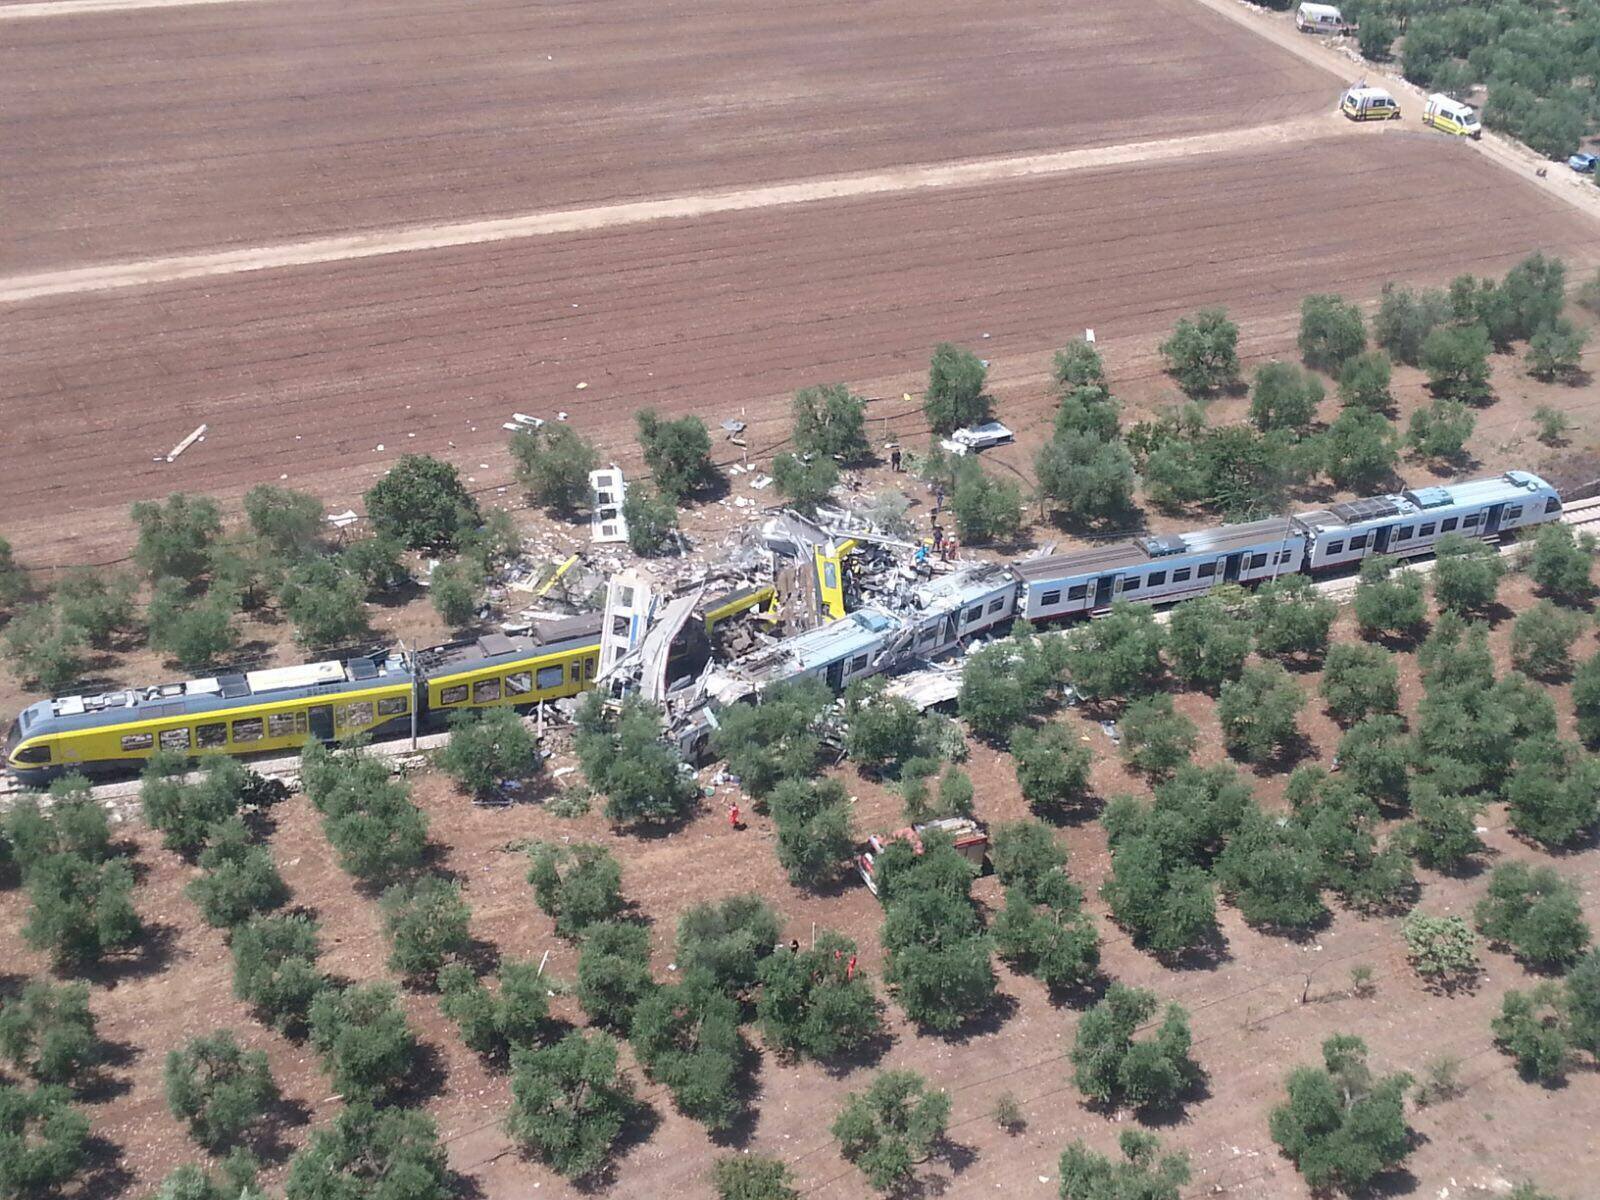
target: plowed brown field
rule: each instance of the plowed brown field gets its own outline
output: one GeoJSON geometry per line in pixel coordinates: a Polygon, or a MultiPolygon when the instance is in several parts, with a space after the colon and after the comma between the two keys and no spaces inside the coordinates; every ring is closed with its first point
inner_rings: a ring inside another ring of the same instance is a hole
{"type": "MultiPolygon", "coordinates": [[[[1001,397],[1045,371],[1051,349],[1083,326],[1095,327],[1116,371],[1150,367],[1154,344],[1180,313],[1224,303],[1252,336],[1281,340],[1304,293],[1327,289],[1370,300],[1387,279],[1438,282],[1459,271],[1499,272],[1534,248],[1592,262],[1596,245],[1582,218],[1501,172],[1464,146],[1422,133],[1351,126],[1331,116],[1315,140],[1227,152],[994,184],[795,205],[102,293],[56,297],[10,306],[6,313],[7,385],[0,411],[12,448],[0,492],[16,545],[93,558],[125,545],[128,502],[179,488],[230,495],[283,474],[343,507],[404,449],[453,456],[483,483],[504,480],[502,421],[513,411],[570,412],[577,425],[629,463],[632,413],[643,405],[719,418],[745,410],[759,445],[783,437],[786,394],[812,382],[842,379],[902,410],[900,391],[918,388],[932,344],[944,338],[975,345],[992,361],[1001,397]],[[1460,196],[1488,196],[1468,237],[1442,236],[1437,213],[1460,196]],[[150,461],[203,421],[210,437],[173,465],[150,461]]],[[[1025,427],[1044,397],[1025,387],[1002,415],[1025,427]]]]}
{"type": "Polygon", "coordinates": [[[8,21],[0,45],[0,159],[6,165],[8,230],[0,270],[55,266],[390,225],[493,215],[911,163],[1123,142],[1259,122],[1328,108],[1333,81],[1184,0],[1063,5],[1042,0],[976,6],[953,0],[879,0],[796,5],[733,0],[510,3],[505,0],[269,0],[8,21]]]}

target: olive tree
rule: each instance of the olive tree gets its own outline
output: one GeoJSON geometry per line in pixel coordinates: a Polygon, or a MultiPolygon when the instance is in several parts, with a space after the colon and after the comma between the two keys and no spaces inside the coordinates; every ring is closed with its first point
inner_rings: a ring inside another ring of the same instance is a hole
{"type": "Polygon", "coordinates": [[[1528,574],[1544,594],[1558,603],[1576,606],[1581,606],[1593,598],[1596,592],[1591,578],[1596,542],[1592,534],[1575,535],[1571,527],[1558,521],[1542,525],[1535,540],[1528,574]]]}
{"type": "Polygon", "coordinates": [[[642,409],[635,415],[639,442],[658,489],[663,495],[679,501],[714,482],[719,477],[710,457],[711,445],[709,434],[701,418],[690,415],[675,419],[662,419],[653,409],[642,409]]]}
{"type": "Polygon", "coordinates": [[[1180,319],[1171,335],[1160,348],[1167,361],[1169,370],[1186,394],[1197,397],[1211,394],[1231,386],[1238,381],[1239,365],[1237,352],[1238,328],[1220,308],[1202,310],[1193,316],[1180,319]]]}
{"type": "Polygon", "coordinates": [[[758,969],[760,988],[756,1013],[765,1041],[779,1051],[826,1061],[853,1054],[882,1034],[882,1020],[877,1002],[865,973],[855,969],[856,949],[854,942],[824,930],[810,949],[775,952],[762,960],[758,969]]]}
{"type": "Polygon", "coordinates": [[[1161,1008],[1155,993],[1114,983],[1103,1000],[1081,1018],[1070,1054],[1074,1083],[1090,1100],[1102,1105],[1126,1105],[1140,1110],[1174,1104],[1201,1076],[1189,1053],[1192,1040],[1186,1012],[1178,1005],[1168,1005],[1152,1037],[1136,1040],[1134,1034],[1154,1017],[1161,1008]]]}
{"type": "Polygon", "coordinates": [[[950,1100],[946,1092],[930,1090],[922,1076],[910,1071],[893,1070],[880,1073],[864,1093],[851,1093],[831,1127],[842,1156],[862,1169],[872,1187],[885,1193],[905,1184],[913,1177],[915,1166],[926,1159],[943,1136],[949,1120],[950,1100]]]}
{"type": "Polygon", "coordinates": [[[1590,931],[1582,913],[1576,888],[1551,869],[1514,861],[1497,867],[1491,876],[1487,892],[1473,910],[1477,927],[1490,941],[1511,947],[1518,956],[1536,967],[1565,967],[1577,959],[1589,945],[1590,931]]]}
{"type": "Polygon", "coordinates": [[[104,1047],[96,1032],[96,1020],[90,1008],[88,987],[81,983],[59,985],[40,980],[28,983],[18,996],[0,1003],[0,1054],[19,1071],[45,1084],[72,1084],[82,1079],[103,1057],[104,1047]]]}
{"type": "Polygon", "coordinates": [[[313,1131],[304,1148],[291,1160],[285,1187],[286,1200],[450,1200],[455,1191],[445,1151],[432,1118],[422,1112],[396,1107],[377,1107],[361,1102],[346,1105],[330,1123],[313,1131]]]}
{"type": "Polygon", "coordinates": [[[866,433],[866,401],[840,383],[803,388],[795,394],[792,407],[794,422],[794,444],[801,454],[842,461],[849,466],[868,457],[869,449],[866,433]]]}
{"type": "Polygon", "coordinates": [[[411,1080],[418,1045],[393,986],[384,982],[338,988],[328,987],[318,993],[309,1007],[310,1044],[320,1055],[337,1091],[353,1101],[385,1102],[411,1080]]]}
{"type": "Polygon", "coordinates": [[[474,797],[487,798],[496,795],[508,784],[520,784],[537,773],[540,761],[538,745],[521,717],[512,708],[489,708],[476,713],[464,713],[452,722],[451,737],[438,759],[439,767],[453,777],[474,797]]]}
{"type": "Polygon", "coordinates": [[[621,869],[615,858],[604,847],[587,843],[565,845],[549,842],[535,842],[528,849],[530,866],[527,877],[540,909],[554,919],[556,931],[566,938],[576,938],[592,925],[614,919],[623,911],[626,903],[621,891],[621,869]]]}
{"type": "Polygon", "coordinates": [[[989,419],[992,403],[985,391],[987,369],[979,358],[969,350],[945,342],[936,347],[931,360],[928,385],[924,394],[923,409],[935,434],[947,434],[959,428],[975,425],[989,419]]]}
{"type": "Polygon", "coordinates": [[[520,1149],[572,1180],[593,1177],[608,1164],[622,1131],[637,1109],[628,1080],[619,1070],[617,1042],[607,1034],[574,1031],[551,1047],[518,1051],[513,1057],[512,1102],[505,1124],[507,1134],[520,1149]]]}
{"type": "Polygon", "coordinates": [[[1225,683],[1220,690],[1217,711],[1225,743],[1231,752],[1252,763],[1263,763],[1283,754],[1299,736],[1297,716],[1305,701],[1304,695],[1282,666],[1274,663],[1245,668],[1238,680],[1225,683]]]}
{"type": "Polygon", "coordinates": [[[518,481],[534,502],[558,513],[569,515],[586,506],[590,499],[589,475],[599,467],[600,457],[596,447],[568,424],[557,422],[518,430],[512,434],[509,448],[518,481]]]}
{"type": "Polygon", "coordinates": [[[1337,1034],[1323,1042],[1321,1067],[1298,1066],[1287,1078],[1287,1102],[1273,1109],[1268,1120],[1272,1138],[1294,1163],[1308,1185],[1314,1189],[1335,1188],[1349,1192],[1362,1191],[1376,1176],[1402,1162],[1410,1151],[1410,1134],[1404,1116],[1404,1097],[1412,1079],[1403,1073],[1376,1078],[1367,1063],[1367,1048],[1360,1038],[1337,1034]]]}
{"type": "Polygon", "coordinates": [[[1160,1143],[1154,1135],[1135,1130],[1125,1130],[1119,1136],[1119,1145],[1125,1161],[1116,1162],[1093,1151],[1081,1141],[1072,1143],[1062,1155],[1059,1165],[1061,1200],[1179,1200],[1180,1190],[1191,1178],[1188,1155],[1180,1152],[1159,1157],[1160,1143]]]}
{"type": "Polygon", "coordinates": [[[232,1032],[226,1029],[189,1039],[182,1047],[168,1051],[163,1076],[168,1107],[175,1118],[185,1123],[194,1139],[211,1150],[236,1144],[258,1124],[279,1095],[263,1051],[242,1049],[232,1032]]]}
{"type": "Polygon", "coordinates": [[[1368,716],[1397,712],[1399,704],[1398,672],[1392,657],[1377,646],[1355,643],[1342,643],[1331,647],[1326,659],[1320,688],[1330,716],[1342,725],[1348,726],[1368,716]]]}
{"type": "Polygon", "coordinates": [[[1365,323],[1359,308],[1341,297],[1329,294],[1312,294],[1302,300],[1298,345],[1303,362],[1314,369],[1336,371],[1349,361],[1362,353],[1366,345],[1365,323]]]}
{"type": "Polygon", "coordinates": [[[477,503],[466,489],[457,467],[430,456],[406,454],[365,494],[366,511],[380,533],[393,536],[409,549],[439,551],[458,548],[464,533],[482,519],[477,503]]]}

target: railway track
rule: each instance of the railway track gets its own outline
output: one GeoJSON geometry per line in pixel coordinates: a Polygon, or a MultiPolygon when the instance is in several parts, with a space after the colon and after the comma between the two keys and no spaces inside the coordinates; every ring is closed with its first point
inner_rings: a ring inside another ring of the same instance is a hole
{"type": "MultiPolygon", "coordinates": [[[[131,816],[137,810],[140,782],[135,778],[98,785],[92,791],[119,817],[131,816]]],[[[386,758],[401,759],[441,746],[449,734],[439,733],[420,737],[415,749],[404,739],[372,745],[370,752],[386,758]]],[[[1574,528],[1600,523],[1600,496],[1571,502],[1564,507],[1560,522],[1574,528]]],[[[299,756],[289,756],[252,764],[252,769],[265,776],[296,783],[299,773],[299,756]]],[[[1359,579],[1354,574],[1317,582],[1317,589],[1339,602],[1347,602],[1354,594],[1359,579]]],[[[0,810],[8,799],[26,790],[8,775],[0,773],[0,810]]],[[[1428,573],[1433,570],[1433,559],[1403,564],[1400,569],[1428,573]]],[[[1527,543],[1513,541],[1500,546],[1501,555],[1509,555],[1527,543]]],[[[1165,621],[1170,613],[1162,612],[1158,619],[1165,621]]]]}

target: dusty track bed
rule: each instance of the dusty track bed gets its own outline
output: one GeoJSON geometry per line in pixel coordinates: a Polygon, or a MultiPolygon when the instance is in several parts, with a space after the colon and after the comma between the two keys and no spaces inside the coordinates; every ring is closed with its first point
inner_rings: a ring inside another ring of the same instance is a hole
{"type": "Polygon", "coordinates": [[[1063,7],[1036,0],[975,7],[947,0],[792,6],[704,0],[664,10],[652,0],[525,5],[496,0],[361,0],[333,8],[303,0],[262,2],[10,21],[0,51],[0,159],[8,163],[8,237],[0,268],[9,271],[453,218],[484,216],[902,164],[1121,142],[1253,123],[1324,109],[1335,80],[1185,0],[1160,0],[1132,7],[1105,0],[1063,7]]]}
{"type": "Polygon", "coordinates": [[[1220,302],[1243,321],[1251,353],[1287,350],[1300,296],[1323,289],[1371,300],[1388,279],[1439,283],[1459,271],[1500,272],[1534,248],[1566,256],[1578,267],[1598,258],[1587,223],[1457,145],[1420,132],[1333,127],[1328,141],[979,188],[810,205],[96,295],[33,301],[6,312],[8,378],[0,409],[9,444],[0,490],[11,540],[42,561],[107,557],[125,547],[127,502],[176,489],[232,494],[281,475],[343,507],[404,449],[451,456],[484,484],[504,481],[502,420],[513,410],[570,411],[575,424],[629,463],[632,411],[646,405],[718,419],[745,408],[758,446],[783,437],[788,393],[809,383],[839,378],[901,410],[900,391],[919,387],[931,343],[946,338],[978,346],[993,362],[1004,415],[1022,430],[1043,422],[1049,351],[1085,325],[1097,328],[1116,377],[1152,371],[1157,341],[1181,312],[1220,302]],[[1441,239],[1436,212],[1466,192],[1484,197],[1471,238],[1441,239]],[[172,466],[150,462],[203,420],[210,438],[172,466]]]}

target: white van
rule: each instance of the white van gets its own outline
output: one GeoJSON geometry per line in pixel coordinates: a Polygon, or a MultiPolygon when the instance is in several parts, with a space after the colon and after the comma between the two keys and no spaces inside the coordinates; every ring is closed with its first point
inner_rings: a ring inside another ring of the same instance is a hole
{"type": "Polygon", "coordinates": [[[1296,12],[1295,23],[1300,32],[1343,34],[1347,27],[1339,7],[1326,4],[1306,2],[1300,4],[1296,12]]]}
{"type": "Polygon", "coordinates": [[[1476,110],[1443,94],[1434,93],[1428,97],[1422,119],[1424,124],[1447,133],[1479,139],[1483,131],[1476,110]]]}

